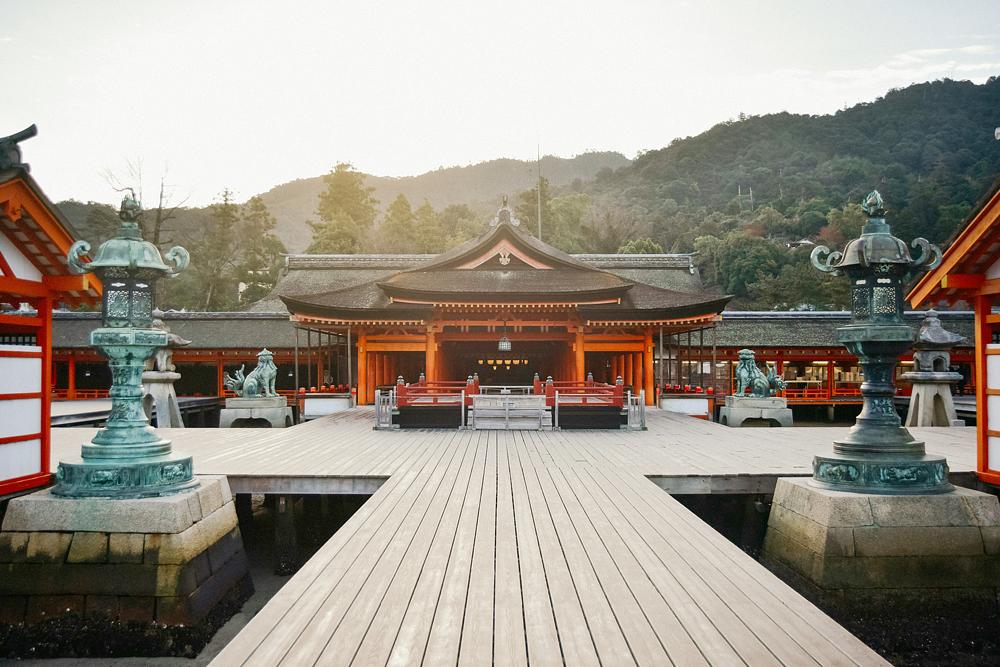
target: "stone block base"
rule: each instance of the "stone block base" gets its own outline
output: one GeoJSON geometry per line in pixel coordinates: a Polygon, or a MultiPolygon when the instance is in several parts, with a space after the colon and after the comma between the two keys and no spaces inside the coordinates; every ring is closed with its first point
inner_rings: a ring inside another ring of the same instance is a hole
{"type": "Polygon", "coordinates": [[[219,602],[237,590],[246,596],[253,592],[232,496],[225,476],[200,476],[197,490],[160,498],[123,500],[58,498],[44,491],[11,500],[0,534],[0,624],[32,624],[69,615],[113,621],[154,622],[168,626],[195,625],[204,620],[219,602]]]}
{"type": "Polygon", "coordinates": [[[740,427],[748,420],[761,420],[774,423],[779,426],[790,427],[793,423],[792,410],[787,407],[786,398],[780,397],[727,396],[725,405],[720,410],[719,422],[724,425],[735,427],[740,427]]]}
{"type": "Polygon", "coordinates": [[[802,478],[782,478],[777,482],[764,543],[763,560],[770,566],[789,571],[826,600],[838,606],[883,605],[903,613],[906,605],[991,600],[994,605],[1000,584],[1000,506],[995,496],[962,488],[944,494],[894,496],[853,493],[815,488],[802,478]]]}
{"type": "MultiPolygon", "coordinates": [[[[220,410],[219,428],[247,427],[260,427],[283,428],[290,427],[294,424],[292,408],[285,405],[285,407],[243,407],[237,408],[227,407],[220,410]]],[[[227,399],[227,406],[230,401],[246,399],[227,399]]]]}

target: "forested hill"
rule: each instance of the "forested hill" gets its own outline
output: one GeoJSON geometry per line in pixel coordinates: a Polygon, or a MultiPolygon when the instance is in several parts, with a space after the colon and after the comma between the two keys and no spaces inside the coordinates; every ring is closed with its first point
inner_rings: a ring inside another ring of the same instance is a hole
{"type": "Polygon", "coordinates": [[[889,92],[882,98],[828,115],[810,116],[781,113],[726,121],[695,137],[676,140],[667,147],[642,154],[633,163],[601,177],[587,189],[600,200],[650,223],[653,238],[669,249],[691,250],[703,215],[712,211],[732,214],[749,210],[751,190],[755,210],[769,205],[786,218],[784,229],[763,229],[763,233],[807,237],[819,235],[829,210],[860,199],[873,188],[878,188],[887,202],[894,231],[904,239],[919,234],[943,243],[1000,173],[1000,143],[994,139],[994,128],[1000,125],[1000,80],[994,78],[982,85],[948,80],[920,84],[889,92]]]}
{"type": "MultiPolygon", "coordinates": [[[[416,206],[425,200],[438,210],[450,205],[465,204],[485,217],[495,210],[499,196],[506,193],[512,195],[532,187],[537,177],[535,162],[510,159],[498,159],[467,166],[442,168],[416,176],[395,178],[367,175],[366,184],[375,189],[373,194],[383,210],[399,195],[403,195],[416,206]]],[[[262,198],[277,221],[276,234],[291,252],[302,252],[310,243],[312,231],[303,221],[314,220],[318,196],[324,189],[323,176],[281,184],[263,194],[262,198]]],[[[628,164],[629,160],[617,152],[588,152],[572,158],[546,156],[541,159],[541,172],[554,187],[569,187],[594,178],[598,173],[610,171],[628,164]]]]}
{"type": "MultiPolygon", "coordinates": [[[[882,98],[828,115],[810,116],[781,113],[726,121],[697,136],[673,141],[668,147],[644,153],[631,162],[618,153],[589,153],[569,159],[543,157],[540,198],[535,188],[535,164],[505,159],[439,170],[406,179],[362,175],[341,163],[327,176],[280,185],[236,210],[219,206],[177,210],[158,239],[163,248],[179,239],[192,250],[192,266],[225,267],[246,254],[267,258],[260,266],[244,267],[261,293],[280,270],[279,242],[268,238],[264,248],[245,248],[243,227],[271,230],[288,251],[343,252],[438,252],[483,232],[501,193],[508,193],[526,229],[535,230],[541,202],[543,240],[569,252],[694,252],[703,278],[711,287],[735,295],[731,307],[756,309],[841,308],[849,306],[846,281],[819,275],[809,264],[810,241],[838,246],[859,233],[865,217],[858,204],[873,187],[883,194],[894,233],[908,241],[917,235],[942,244],[962,225],[974,205],[1000,175],[1000,144],[993,135],[1000,123],[1000,80],[993,78],[983,84],[945,80],[890,91],[882,98]]],[[[171,287],[172,305],[207,309],[246,306],[247,296],[235,297],[235,283],[206,287],[193,278],[185,291],[171,287]]],[[[84,238],[98,242],[115,227],[114,210],[104,205],[65,202],[60,205],[84,238]]],[[[216,280],[215,268],[202,282],[216,280]]]]}

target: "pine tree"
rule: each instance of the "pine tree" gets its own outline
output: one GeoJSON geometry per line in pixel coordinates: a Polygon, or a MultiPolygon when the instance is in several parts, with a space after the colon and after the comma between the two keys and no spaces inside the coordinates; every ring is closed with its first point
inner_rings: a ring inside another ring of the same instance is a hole
{"type": "Polygon", "coordinates": [[[358,252],[364,243],[366,236],[373,228],[379,203],[372,195],[374,189],[365,185],[365,175],[358,172],[348,163],[339,163],[323,178],[327,189],[319,195],[317,209],[318,223],[308,222],[313,230],[313,240],[307,251],[311,253],[335,253],[358,252]]]}
{"type": "Polygon", "coordinates": [[[386,252],[405,253],[419,252],[415,226],[416,220],[409,201],[404,195],[400,194],[390,205],[379,231],[381,249],[386,252]]]}
{"type": "Polygon", "coordinates": [[[240,304],[247,304],[259,300],[269,293],[277,281],[281,265],[281,254],[285,252],[284,244],[272,233],[277,221],[270,213],[260,196],[254,196],[242,207],[240,226],[241,256],[239,271],[244,288],[240,293],[240,304]]]}
{"type": "Polygon", "coordinates": [[[415,230],[416,246],[422,253],[439,253],[444,249],[445,241],[444,230],[439,215],[426,200],[415,212],[415,230]]]}
{"type": "Polygon", "coordinates": [[[665,252],[660,244],[648,237],[644,237],[631,240],[619,247],[616,252],[618,254],[661,254],[665,252]]]}
{"type": "Polygon", "coordinates": [[[235,309],[239,304],[238,289],[239,277],[238,266],[240,257],[239,230],[240,218],[238,205],[234,203],[232,192],[226,188],[221,195],[221,201],[210,206],[210,221],[195,242],[189,245],[191,256],[191,265],[176,281],[172,280],[167,283],[169,291],[168,301],[174,306],[206,311],[222,311],[235,309]]]}

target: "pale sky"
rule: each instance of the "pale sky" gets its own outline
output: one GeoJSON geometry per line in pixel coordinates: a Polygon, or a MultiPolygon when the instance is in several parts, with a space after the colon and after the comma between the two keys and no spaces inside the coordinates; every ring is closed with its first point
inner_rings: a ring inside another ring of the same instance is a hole
{"type": "Polygon", "coordinates": [[[539,142],[543,153],[568,157],[589,150],[615,150],[631,157],[743,113],[826,113],[883,95],[890,88],[947,77],[981,82],[1000,73],[1000,2],[859,1],[705,2],[607,0],[603,2],[363,1],[348,2],[93,1],[0,0],[0,136],[37,122],[40,135],[21,145],[32,172],[51,198],[118,202],[104,175],[110,171],[127,181],[128,163],[142,161],[146,199],[150,199],[165,167],[174,198],[195,206],[210,202],[227,186],[242,200],[289,180],[323,174],[340,160],[369,173],[400,176],[501,157],[533,158],[539,142]]]}

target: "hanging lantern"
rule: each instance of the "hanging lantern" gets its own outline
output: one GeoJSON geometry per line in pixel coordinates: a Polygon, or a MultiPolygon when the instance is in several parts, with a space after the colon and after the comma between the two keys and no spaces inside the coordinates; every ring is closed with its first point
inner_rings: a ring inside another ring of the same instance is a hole
{"type": "Polygon", "coordinates": [[[503,334],[498,342],[498,351],[503,352],[509,352],[512,350],[512,346],[511,342],[506,335],[506,322],[504,322],[503,327],[503,334]]]}

